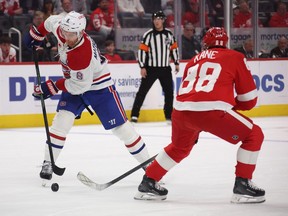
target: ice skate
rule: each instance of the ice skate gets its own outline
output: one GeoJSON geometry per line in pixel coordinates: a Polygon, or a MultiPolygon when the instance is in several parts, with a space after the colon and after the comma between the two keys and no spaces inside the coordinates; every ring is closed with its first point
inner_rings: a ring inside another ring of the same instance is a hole
{"type": "Polygon", "coordinates": [[[144,174],[143,179],[138,188],[138,192],[134,197],[134,199],[139,200],[164,200],[167,198],[168,190],[165,188],[160,186],[157,181],[153,180],[154,179],[149,178],[145,175],[144,174]]]}
{"type": "MultiPolygon", "coordinates": [[[[51,180],[52,179],[52,175],[53,171],[51,162],[50,161],[46,161],[44,160],[40,174],[40,178],[46,181],[43,181],[42,186],[47,180],[51,180]]],[[[46,185],[45,183],[44,187],[46,185]]]]}
{"type": "Polygon", "coordinates": [[[131,117],[131,122],[133,123],[137,123],[138,121],[138,117],[134,116],[131,117]]]}
{"type": "Polygon", "coordinates": [[[242,178],[240,177],[236,177],[234,186],[233,193],[234,193],[231,200],[231,203],[260,203],[265,202],[265,190],[262,189],[258,187],[249,179],[242,178]]]}
{"type": "Polygon", "coordinates": [[[171,119],[167,118],[166,119],[166,124],[168,125],[172,125],[172,123],[171,119]]]}
{"type": "MultiPolygon", "coordinates": [[[[165,182],[163,181],[163,177],[162,180],[158,181],[158,184],[161,185],[165,185],[165,182]]],[[[142,167],[145,172],[146,172],[146,168],[153,162],[150,162],[150,163],[143,167],[142,167]]]]}

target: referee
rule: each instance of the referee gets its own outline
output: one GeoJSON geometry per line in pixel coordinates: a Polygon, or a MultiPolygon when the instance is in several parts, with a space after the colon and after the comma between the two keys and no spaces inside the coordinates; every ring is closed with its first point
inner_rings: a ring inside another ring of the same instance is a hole
{"type": "Polygon", "coordinates": [[[144,33],[142,42],[139,47],[138,54],[138,62],[141,69],[141,84],[137,93],[135,99],[132,109],[131,116],[131,121],[137,123],[140,112],[141,107],[148,92],[156,80],[159,79],[161,85],[163,90],[165,99],[164,104],[164,111],[165,117],[168,123],[171,123],[171,114],[173,107],[173,83],[171,70],[170,63],[170,56],[174,62],[176,74],[179,70],[179,52],[177,43],[172,33],[169,29],[166,29],[164,25],[166,17],[162,11],[159,11],[152,14],[153,28],[144,33]]]}

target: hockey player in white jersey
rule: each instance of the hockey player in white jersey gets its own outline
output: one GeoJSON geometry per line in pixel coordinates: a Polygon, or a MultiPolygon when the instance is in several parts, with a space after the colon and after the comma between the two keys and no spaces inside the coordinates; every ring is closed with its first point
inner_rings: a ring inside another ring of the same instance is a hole
{"type": "MultiPolygon", "coordinates": [[[[38,98],[42,93],[44,100],[62,91],[60,99],[57,108],[57,112],[54,118],[50,129],[51,145],[53,151],[54,161],[58,158],[60,151],[63,149],[67,135],[74,123],[74,119],[80,116],[85,107],[91,106],[97,115],[106,130],[111,129],[113,134],[123,141],[128,150],[136,159],[140,164],[150,158],[144,142],[127,119],[124,109],[117,91],[116,90],[109,71],[106,58],[101,55],[94,41],[85,33],[86,21],[85,15],[72,11],[63,18],[56,15],[51,16],[37,28],[33,25],[28,34],[24,36],[24,43],[30,47],[39,45],[43,41],[46,34],[52,32],[56,37],[58,41],[58,49],[64,77],[55,81],[49,80],[35,86],[33,95],[38,98]]],[[[52,179],[52,168],[50,158],[48,145],[46,144],[44,160],[40,174],[41,179],[52,179]]]]}

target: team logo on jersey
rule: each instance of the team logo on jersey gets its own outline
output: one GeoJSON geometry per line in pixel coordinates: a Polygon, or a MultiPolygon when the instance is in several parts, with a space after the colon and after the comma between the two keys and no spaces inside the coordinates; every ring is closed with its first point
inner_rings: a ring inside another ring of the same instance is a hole
{"type": "Polygon", "coordinates": [[[63,107],[66,106],[66,101],[60,101],[59,104],[59,106],[63,107]]]}
{"type": "Polygon", "coordinates": [[[234,140],[238,140],[239,138],[239,136],[237,135],[233,135],[232,138],[234,140]]]}
{"type": "Polygon", "coordinates": [[[165,40],[165,44],[167,45],[171,44],[171,39],[167,38],[165,40]]]}

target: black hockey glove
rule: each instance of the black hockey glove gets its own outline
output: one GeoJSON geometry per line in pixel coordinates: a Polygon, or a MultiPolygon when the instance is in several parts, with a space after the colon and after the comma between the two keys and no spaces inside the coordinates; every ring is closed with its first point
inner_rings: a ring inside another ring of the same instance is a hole
{"type": "Polygon", "coordinates": [[[32,48],[34,46],[41,46],[45,37],[40,33],[35,25],[32,25],[29,32],[24,35],[23,36],[23,41],[25,45],[29,48],[32,48]]]}

